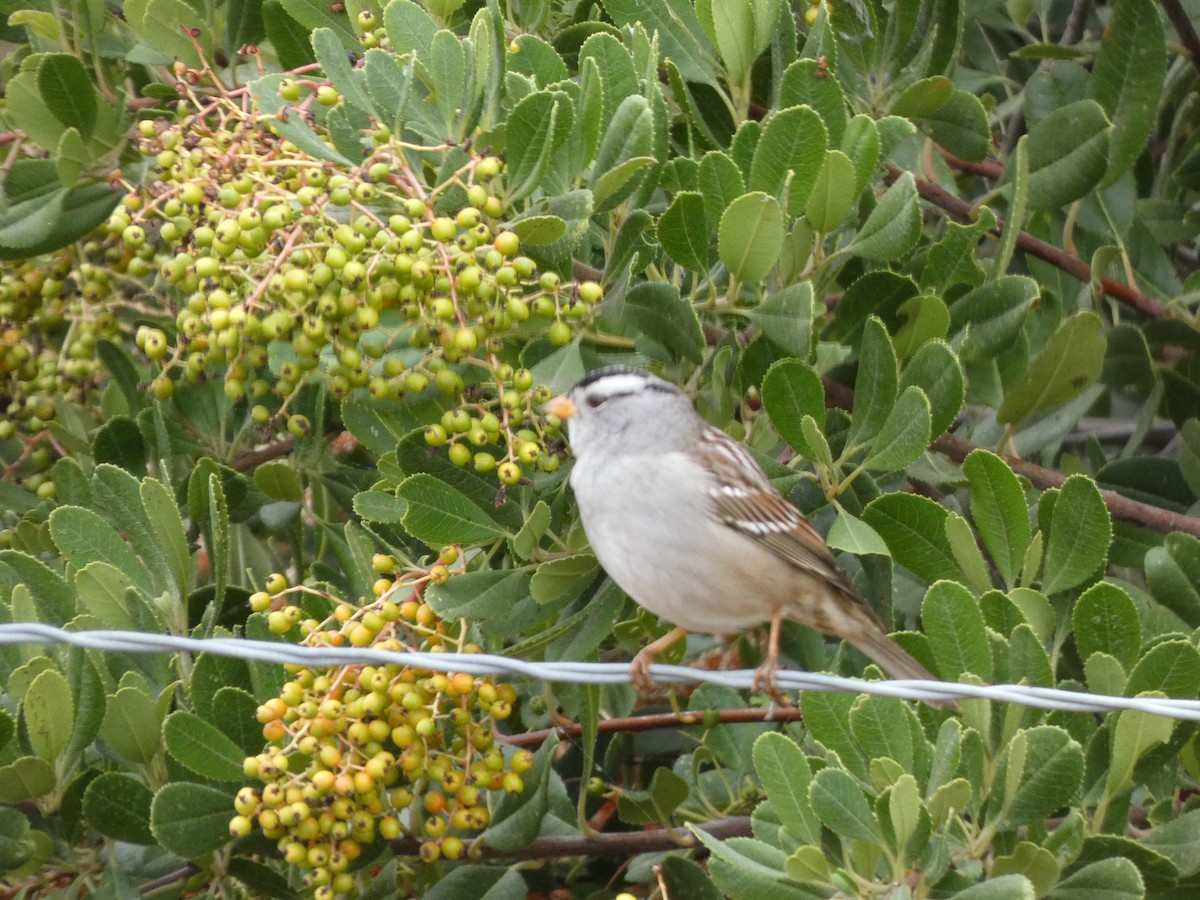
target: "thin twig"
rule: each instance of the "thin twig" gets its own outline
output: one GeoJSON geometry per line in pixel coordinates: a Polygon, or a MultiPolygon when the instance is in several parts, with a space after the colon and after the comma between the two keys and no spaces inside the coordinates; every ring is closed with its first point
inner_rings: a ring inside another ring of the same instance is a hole
{"type": "MultiPolygon", "coordinates": [[[[1022,250],[1058,268],[1085,283],[1091,283],[1092,273],[1087,262],[1021,230],[1018,235],[1017,244],[1022,250]]],[[[1126,285],[1107,277],[1102,277],[1100,281],[1103,292],[1134,308],[1149,318],[1164,318],[1167,314],[1165,307],[1157,301],[1126,285]]],[[[915,181],[919,196],[962,221],[971,222],[974,209],[971,204],[957,197],[930,181],[917,177],[915,181]]],[[[902,170],[889,164],[887,179],[890,183],[900,176],[902,170]]],[[[1002,231],[1005,226],[1003,220],[997,215],[998,227],[1002,231]]]]}
{"type": "Polygon", "coordinates": [[[1200,38],[1192,25],[1189,17],[1178,0],[1159,0],[1161,6],[1174,27],[1183,46],[1186,50],[1193,67],[1200,73],[1200,38]]]}
{"type": "MultiPolygon", "coordinates": [[[[800,721],[802,717],[799,709],[795,707],[773,707],[714,710],[682,713],[664,713],[607,719],[598,723],[598,733],[605,734],[623,732],[628,733],[713,724],[729,724],[800,721]]],[[[559,727],[510,736],[497,735],[498,739],[510,745],[522,747],[537,747],[552,736],[556,736],[561,740],[576,740],[582,736],[583,727],[577,723],[559,727]]]]}
{"type": "MultiPolygon", "coordinates": [[[[1177,531],[1200,537],[1200,519],[1180,514],[1131,499],[1111,490],[1100,489],[1100,493],[1111,516],[1162,533],[1177,531]]],[[[1032,485],[1042,490],[1061,487],[1068,479],[1063,474],[1020,458],[1006,454],[1001,456],[1015,473],[1029,480],[1032,485]]],[[[943,454],[959,464],[973,451],[986,448],[954,435],[945,434],[931,443],[931,449],[943,454]]],[[[854,398],[851,389],[825,379],[824,384],[827,403],[840,409],[851,410],[854,398]]]]}

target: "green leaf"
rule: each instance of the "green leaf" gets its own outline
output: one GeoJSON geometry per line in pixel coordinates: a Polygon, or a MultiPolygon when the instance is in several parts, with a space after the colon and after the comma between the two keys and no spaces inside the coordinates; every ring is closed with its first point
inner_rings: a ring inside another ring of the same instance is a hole
{"type": "Polygon", "coordinates": [[[707,153],[701,158],[698,176],[699,191],[704,199],[707,218],[710,230],[718,228],[724,214],[731,204],[745,193],[745,182],[737,165],[730,156],[723,152],[715,150],[707,153]]]}
{"type": "MultiPolygon", "coordinates": [[[[1132,788],[1134,767],[1140,758],[1153,748],[1170,740],[1176,723],[1169,718],[1137,710],[1125,710],[1116,714],[1116,722],[1112,727],[1111,748],[1111,759],[1105,776],[1105,791],[1112,797],[1132,788]]],[[[1142,696],[1162,696],[1156,692],[1142,696]]]]}
{"type": "Polygon", "coordinates": [[[872,261],[886,261],[902,257],[914,247],[920,235],[921,220],[915,182],[910,172],[904,172],[887,191],[880,200],[847,248],[847,252],[872,261]]]}
{"type": "Polygon", "coordinates": [[[135,421],[127,416],[120,415],[111,417],[100,427],[93,440],[94,457],[97,463],[119,466],[133,476],[141,477],[146,474],[146,449],[144,439],[135,421]]]}
{"type": "Polygon", "coordinates": [[[931,417],[930,404],[923,391],[919,387],[911,386],[903,391],[877,434],[873,437],[872,446],[861,466],[870,471],[892,471],[905,468],[922,456],[931,439],[931,417]]]}
{"type": "Polygon", "coordinates": [[[1177,868],[1180,876],[1189,877],[1200,871],[1200,810],[1191,810],[1150,830],[1141,841],[1145,846],[1165,856],[1173,862],[1177,868]]]}
{"type": "Polygon", "coordinates": [[[950,512],[945,523],[946,535],[957,563],[964,573],[967,584],[975,591],[981,593],[989,591],[992,587],[992,579],[974,533],[966,519],[954,512],[950,512]]]}
{"type": "Polygon", "coordinates": [[[692,3],[687,0],[604,0],[603,6],[614,22],[622,28],[641,24],[649,34],[657,33],[661,57],[672,61],[688,81],[715,85],[716,79],[711,50],[692,3]]]}
{"type": "MultiPolygon", "coordinates": [[[[760,328],[767,339],[787,355],[807,359],[811,353],[813,309],[813,295],[811,282],[801,282],[769,294],[756,306],[747,311],[746,316],[760,328]]],[[[660,240],[662,235],[660,226],[659,232],[660,240]]]]}
{"type": "Polygon", "coordinates": [[[533,574],[528,593],[538,604],[546,605],[575,597],[582,593],[590,583],[598,569],[597,561],[590,552],[586,552],[542,562],[533,574]]]}
{"type": "Polygon", "coordinates": [[[528,569],[484,570],[452,576],[445,584],[430,584],[424,597],[437,614],[443,619],[464,618],[475,620],[502,620],[511,615],[515,604],[529,596],[531,573],[528,569]]]}
{"type": "Polygon", "coordinates": [[[1098,652],[1109,654],[1129,670],[1136,661],[1141,644],[1141,626],[1136,607],[1126,592],[1115,584],[1100,582],[1090,588],[1076,601],[1072,614],[1072,629],[1080,658],[1086,660],[1098,652]]]}
{"type": "Polygon", "coordinates": [[[1033,884],[1021,874],[1004,874],[975,884],[953,895],[956,900],[1034,900],[1037,896],[1033,884]]]}
{"type": "Polygon", "coordinates": [[[979,99],[973,94],[963,90],[955,90],[942,105],[926,114],[911,116],[912,121],[936,143],[957,157],[973,162],[983,161],[991,148],[991,137],[987,113],[979,99]]]}
{"type": "Polygon", "coordinates": [[[238,782],[243,778],[242,765],[245,755],[241,748],[214,725],[187,710],[177,710],[168,716],[163,724],[163,736],[168,753],[179,763],[191,771],[206,778],[221,781],[238,782]]]}
{"type": "Polygon", "coordinates": [[[1006,765],[1002,776],[1005,782],[1000,793],[1007,789],[1009,779],[1019,779],[1019,784],[1005,813],[1004,820],[1007,827],[1019,827],[1039,820],[1058,811],[1077,797],[1083,774],[1083,755],[1081,746],[1063,729],[1052,726],[1040,726],[1020,732],[1025,736],[1026,750],[1020,772],[1011,771],[1011,765],[1006,765]]]}
{"type": "Polygon", "coordinates": [[[763,280],[777,261],[782,245],[784,233],[782,211],[777,199],[762,192],[749,192],[731,202],[721,217],[718,236],[718,254],[732,275],[742,282],[755,284],[763,280]]]}
{"type": "Polygon", "coordinates": [[[818,233],[829,233],[841,224],[850,211],[857,196],[856,186],[857,178],[853,162],[840,150],[828,150],[804,207],[806,219],[818,233]]]}
{"type": "Polygon", "coordinates": [[[1003,460],[986,450],[978,449],[968,455],[962,467],[970,488],[970,507],[972,518],[998,572],[1007,586],[1013,586],[1022,566],[1024,554],[1031,538],[1031,521],[1023,490],[1017,477],[1003,460]]]}
{"type": "Polygon", "coordinates": [[[819,429],[823,429],[825,421],[825,401],[824,388],[819,377],[811,367],[795,359],[783,359],[773,364],[764,376],[761,389],[763,405],[776,428],[787,443],[807,458],[814,459],[818,456],[803,432],[803,418],[810,415],[819,429]]]}
{"type": "Polygon", "coordinates": [[[848,118],[846,100],[837,77],[832,77],[827,60],[803,59],[791,63],[785,71],[779,84],[778,105],[781,109],[804,105],[811,107],[820,115],[828,132],[830,146],[840,146],[848,118]]]}
{"type": "Polygon", "coordinates": [[[62,626],[75,616],[75,594],[65,580],[39,560],[23,552],[11,550],[0,551],[0,561],[15,572],[19,580],[29,591],[37,608],[38,620],[48,624],[62,626]]]}
{"type": "Polygon", "coordinates": [[[1155,599],[1193,627],[1200,625],[1200,572],[1195,568],[1196,561],[1200,556],[1200,540],[1183,533],[1171,533],[1165,540],[1162,546],[1150,548],[1145,554],[1145,570],[1150,589],[1155,599]]]}
{"type": "Polygon", "coordinates": [[[928,498],[913,494],[894,493],[883,495],[870,503],[863,511],[862,519],[883,537],[894,560],[927,582],[933,583],[941,579],[960,580],[964,577],[955,560],[945,534],[946,509],[928,498]]]}
{"type": "Polygon", "coordinates": [[[1089,864],[1059,881],[1047,897],[1051,900],[1139,900],[1146,896],[1142,875],[1132,861],[1123,857],[1115,857],[1089,864]]]}
{"type": "Polygon", "coordinates": [[[197,783],[177,782],[166,785],[157,791],[151,805],[151,829],[158,842],[170,852],[185,859],[198,859],[228,843],[230,813],[233,803],[233,794],[197,783]]]}
{"type": "Polygon", "coordinates": [[[979,286],[958,299],[951,306],[951,333],[955,333],[970,325],[959,352],[964,363],[993,357],[1009,347],[1016,338],[1039,293],[1039,285],[1032,279],[1020,276],[1005,276],[979,286]]]}
{"type": "Polygon", "coordinates": [[[538,836],[549,806],[549,786],[553,771],[552,762],[559,742],[555,737],[544,743],[535,753],[532,767],[524,774],[525,791],[518,795],[505,794],[492,811],[492,823],[485,833],[486,844],[500,851],[509,851],[518,849],[527,845],[538,836]]]}
{"type": "Polygon", "coordinates": [[[504,869],[499,867],[468,864],[451,870],[435,881],[430,889],[424,893],[425,900],[465,900],[469,898],[476,900],[524,900],[528,895],[529,889],[517,868],[504,869]]]}
{"type": "Polygon", "coordinates": [[[1089,84],[1092,96],[1108,113],[1113,122],[1106,174],[1100,186],[1104,188],[1113,185],[1130,169],[1145,150],[1153,129],[1165,83],[1168,62],[1165,30],[1157,7],[1132,0],[1119,0],[1112,4],[1101,47],[1096,55],[1089,84]]]}
{"type": "Polygon", "coordinates": [[[182,597],[190,590],[192,579],[191,555],[180,512],[175,500],[161,482],[151,477],[141,481],[140,492],[144,511],[159,552],[164,556],[176,590],[176,597],[182,597]]]}
{"type": "Polygon", "coordinates": [[[874,175],[881,153],[881,140],[878,127],[873,119],[864,114],[858,114],[849,121],[843,134],[840,149],[854,164],[856,172],[856,195],[860,194],[874,175]]]}
{"type": "Polygon", "coordinates": [[[711,881],[703,868],[695,862],[682,856],[668,855],[662,862],[662,874],[669,896],[689,897],[693,900],[723,900],[724,896],[711,881]]]}
{"type": "Polygon", "coordinates": [[[847,452],[860,446],[878,435],[895,407],[898,389],[898,372],[896,356],[886,328],[878,318],[871,317],[866,323],[862,337],[855,383],[855,399],[849,433],[846,439],[847,452]]]}
{"type": "Polygon", "coordinates": [[[1114,129],[1101,106],[1092,100],[1081,100],[1057,109],[1031,128],[1028,143],[1030,173],[1029,184],[1029,203],[1033,209],[1053,209],[1082,198],[1099,186],[1107,172],[1110,135],[1114,129]]]}
{"type": "Polygon", "coordinates": [[[60,507],[52,513],[49,520],[51,536],[62,555],[74,566],[80,569],[94,561],[106,561],[121,569],[148,596],[153,596],[154,592],[150,576],[145,567],[113,527],[95,512],[78,507],[60,507]]]}
{"type": "Polygon", "coordinates": [[[212,31],[198,12],[182,0],[150,0],[140,24],[139,34],[150,44],[170,59],[181,60],[192,68],[201,68],[214,58],[213,52],[212,31]],[[185,27],[192,34],[198,35],[195,40],[204,56],[203,61],[192,39],[183,31],[185,27]]]}
{"type": "Polygon", "coordinates": [[[60,764],[58,758],[68,746],[74,726],[75,699],[65,676],[55,669],[48,669],[39,673],[33,680],[25,694],[21,708],[26,733],[33,752],[41,759],[53,764],[60,764]]]}
{"type": "Polygon", "coordinates": [[[971,673],[988,683],[992,678],[992,658],[982,614],[976,601],[969,591],[960,584],[948,581],[938,581],[930,587],[922,604],[922,621],[925,633],[933,650],[938,674],[947,681],[957,681],[962,673],[971,673]]]}
{"type": "MultiPolygon", "coordinates": [[[[129,590],[133,583],[119,568],[102,561],[93,561],[76,572],[74,584],[78,595],[80,611],[93,615],[106,627],[116,629],[137,629],[142,623],[142,619],[131,606],[131,596],[129,590]]],[[[132,596],[138,596],[135,590],[132,596]]]]}
{"type": "Polygon", "coordinates": [[[947,221],[941,239],[929,249],[921,280],[921,288],[944,290],[959,283],[974,287],[982,283],[986,276],[977,259],[977,249],[981,238],[996,227],[996,217],[987,207],[983,207],[977,220],[966,226],[947,221]]]}
{"type": "Polygon", "coordinates": [[[820,171],[827,144],[826,128],[819,115],[809,107],[793,107],[775,112],[766,122],[755,150],[748,181],[749,190],[763,192],[775,196],[786,205],[789,217],[794,217],[802,211],[820,171]]]}
{"type": "Polygon", "coordinates": [[[374,108],[366,89],[364,72],[352,66],[339,34],[329,27],[321,27],[314,30],[311,36],[311,42],[316,58],[326,77],[345,102],[365,112],[372,112],[374,108]]]}
{"type": "Polygon", "coordinates": [[[522,98],[509,115],[507,141],[509,200],[514,201],[529,195],[539,186],[553,155],[569,136],[573,125],[573,106],[567,94],[557,91],[539,91],[522,98]]]}
{"type": "Polygon", "coordinates": [[[1099,379],[1102,369],[1106,346],[1103,321],[1092,311],[1081,311],[1067,318],[1052,335],[1027,370],[1023,379],[1008,391],[996,415],[998,421],[1006,424],[1019,422],[1041,411],[1071,401],[1099,379]]]}
{"type": "Polygon", "coordinates": [[[900,377],[899,391],[914,385],[922,389],[929,401],[931,412],[931,437],[938,437],[950,428],[962,406],[964,398],[964,379],[962,369],[956,356],[944,341],[927,341],[909,359],[900,377]]]}
{"type": "Polygon", "coordinates": [[[917,80],[904,89],[894,100],[890,111],[892,115],[910,118],[929,116],[946,104],[954,90],[952,80],[940,75],[917,80]]]}
{"type": "Polygon", "coordinates": [[[541,540],[548,530],[552,521],[552,514],[549,505],[543,500],[538,500],[530,512],[525,522],[513,538],[511,542],[514,554],[522,559],[528,559],[533,555],[541,540]]]}
{"type": "Polygon", "coordinates": [[[703,360],[704,337],[695,310],[688,299],[681,297],[677,286],[663,282],[640,282],[627,292],[625,300],[626,309],[644,335],[661,344],[676,357],[698,364],[703,360]]]}
{"type": "Polygon", "coordinates": [[[668,824],[673,813],[687,798],[690,792],[686,779],[667,768],[661,767],[655,770],[649,789],[645,791],[625,790],[618,797],[618,813],[622,821],[636,825],[645,825],[653,823],[668,824]]]}
{"type": "Polygon", "coordinates": [[[511,229],[519,238],[522,245],[546,245],[551,244],[563,237],[567,231],[567,223],[558,216],[540,215],[533,215],[514,220],[511,224],[511,229]]]}
{"type": "Polygon", "coordinates": [[[890,556],[890,552],[881,535],[862,520],[841,509],[826,537],[826,543],[833,549],[845,551],[858,555],[874,554],[886,556],[890,556]]]}
{"type": "Polygon", "coordinates": [[[47,109],[65,126],[76,129],[83,138],[88,139],[92,137],[97,117],[97,103],[96,90],[82,62],[75,56],[68,53],[48,53],[41,56],[37,72],[38,89],[47,109]]]}
{"type": "Polygon", "coordinates": [[[1096,574],[1104,566],[1112,536],[1112,523],[1106,506],[1094,482],[1083,475],[1072,475],[1064,484],[1055,502],[1048,535],[1042,591],[1048,596],[1077,586],[1096,574]]]}
{"type": "Polygon", "coordinates": [[[403,522],[409,510],[408,504],[391,493],[381,490],[373,489],[357,493],[354,497],[353,504],[354,512],[364,520],[370,522],[392,524],[403,522]]]}
{"type": "Polygon", "coordinates": [[[913,768],[915,757],[913,730],[920,731],[913,714],[899,699],[868,696],[853,704],[850,711],[850,726],[856,741],[867,759],[887,758],[907,770],[913,768]]]}
{"type": "Polygon", "coordinates": [[[783,825],[795,837],[810,844],[819,844],[821,839],[821,824],[809,801],[809,787],[812,777],[811,768],[803,751],[790,739],[778,732],[768,732],[758,737],[752,750],[755,768],[774,811],[783,825]]]}
{"type": "Polygon", "coordinates": [[[88,784],[83,796],[82,809],[89,825],[104,836],[123,842],[144,845],[149,845],[155,842],[149,823],[153,794],[144,783],[131,775],[123,772],[105,772],[100,774],[88,784]]]}
{"type": "Polygon", "coordinates": [[[134,764],[144,765],[150,763],[157,755],[160,745],[160,728],[161,718],[151,697],[142,690],[134,687],[123,687],[107,698],[104,718],[101,727],[100,736],[106,745],[124,759],[134,764]]]}
{"type": "MultiPolygon", "coordinates": [[[[361,46],[347,16],[333,12],[331,4],[318,0],[287,0],[283,7],[291,17],[305,27],[310,34],[320,28],[325,27],[332,29],[346,50],[360,52],[361,46]]],[[[389,20],[385,15],[385,28],[389,20]]],[[[388,28],[389,38],[392,30],[388,28]]],[[[398,0],[405,3],[409,0],[398,0]]]]}
{"type": "Polygon", "coordinates": [[[295,69],[315,61],[309,41],[310,30],[305,28],[299,21],[288,14],[280,0],[265,0],[262,7],[263,21],[267,37],[276,53],[281,68],[285,70],[295,69]]]}
{"type": "Polygon", "coordinates": [[[706,218],[704,197],[698,192],[682,191],[677,193],[658,220],[657,233],[659,242],[663,249],[677,264],[697,273],[707,272],[709,262],[709,249],[711,237],[706,218]]]}
{"type": "Polygon", "coordinates": [[[460,543],[469,544],[495,539],[504,535],[503,530],[464,494],[428,474],[420,473],[407,478],[397,489],[397,496],[409,506],[403,521],[404,528],[411,536],[432,546],[460,543]]]}
{"type": "Polygon", "coordinates": [[[633,95],[622,101],[614,113],[609,126],[602,138],[595,161],[591,183],[597,212],[614,207],[631,194],[638,184],[638,179],[631,180],[637,171],[656,162],[652,155],[654,119],[648,99],[640,95],[633,95]]]}
{"type": "Polygon", "coordinates": [[[826,768],[816,773],[809,787],[809,799],[813,810],[824,825],[843,839],[857,840],[874,844],[881,840],[878,825],[867,800],[857,782],[846,772],[840,769],[826,768]]]}
{"type": "Polygon", "coordinates": [[[1142,693],[1159,691],[1173,698],[1185,698],[1194,697],[1200,689],[1200,653],[1186,640],[1170,640],[1156,644],[1133,666],[1126,688],[1125,696],[1136,696],[1142,693]]]}
{"type": "Polygon", "coordinates": [[[393,54],[378,48],[372,48],[366,52],[363,67],[364,84],[376,112],[384,123],[396,132],[403,128],[403,116],[411,96],[414,64],[410,58],[407,62],[393,54]]]}
{"type": "Polygon", "coordinates": [[[11,763],[0,767],[0,803],[13,804],[28,800],[35,800],[48,794],[56,788],[56,781],[53,767],[46,761],[36,756],[21,756],[11,763]]]}

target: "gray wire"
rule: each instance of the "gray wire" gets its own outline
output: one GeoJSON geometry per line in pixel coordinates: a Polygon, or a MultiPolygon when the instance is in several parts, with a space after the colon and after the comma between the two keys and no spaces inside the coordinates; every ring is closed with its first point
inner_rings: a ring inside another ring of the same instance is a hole
{"type": "MultiPolygon", "coordinates": [[[[630,664],[559,661],[532,662],[489,654],[460,654],[388,651],[350,647],[313,647],[281,642],[234,638],[195,638],[117,630],[70,631],[41,623],[0,624],[0,645],[65,644],[102,651],[131,653],[205,653],[279,665],[293,663],[314,667],[397,664],[425,670],[492,676],[513,676],[549,682],[606,685],[631,683],[630,664]]],[[[1106,713],[1116,710],[1135,710],[1170,718],[1200,721],[1200,700],[1141,697],[1128,698],[1024,685],[977,685],[911,680],[872,681],[784,669],[776,674],[780,689],[860,693],[918,701],[960,701],[976,698],[1070,712],[1106,713]]],[[[650,672],[659,683],[709,683],[740,690],[754,688],[753,670],[714,671],[676,665],[654,664],[650,672]]]]}

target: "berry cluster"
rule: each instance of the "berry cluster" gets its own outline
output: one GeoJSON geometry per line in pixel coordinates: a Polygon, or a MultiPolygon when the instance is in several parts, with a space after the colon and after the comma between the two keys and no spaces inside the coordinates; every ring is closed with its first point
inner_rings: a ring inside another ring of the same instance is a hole
{"type": "MultiPolygon", "coordinates": [[[[263,782],[262,788],[245,787],[238,793],[230,829],[235,838],[250,834],[256,822],[267,837],[276,840],[285,861],[307,870],[306,880],[320,898],[352,891],[355,880],[346,868],[376,836],[391,840],[406,833],[419,840],[422,860],[457,859],[465,852],[464,842],[489,824],[489,792],[519,793],[533,757],[527,750],[507,755],[494,743],[493,724],[510,716],[517,696],[514,688],[462,672],[443,674],[390,664],[320,669],[290,665],[292,680],[257,712],[268,748],[245,761],[244,773],[263,782]]],[[[310,597],[328,605],[328,596],[304,586],[288,587],[286,578],[276,573],[250,601],[253,610],[267,613],[270,630],[283,634],[298,625],[306,645],[463,653],[478,652],[479,648],[454,635],[421,598],[426,585],[448,579],[461,571],[457,549],[444,548],[437,563],[426,570],[397,570],[391,557],[376,556],[376,599],[358,606],[337,601],[323,622],[308,616],[295,601],[310,597]]]]}
{"type": "MultiPolygon", "coordinates": [[[[429,394],[446,398],[453,410],[429,434],[431,444],[447,444],[453,459],[513,483],[524,465],[554,466],[535,407],[546,395],[515,362],[520,347],[539,334],[562,346],[591,318],[602,293],[598,284],[564,282],[555,272],[541,272],[504,221],[502,161],[494,157],[458,152],[462,165],[435,188],[426,188],[412,150],[381,125],[363,133],[363,164],[352,169],[312,156],[282,135],[279,118],[265,121],[230,95],[199,98],[188,85],[175,117],[142,121],[139,146],[148,161],[147,171],[106,225],[129,253],[129,271],[154,282],[172,319],[138,328],[135,343],[160,371],[151,388],[161,400],[171,396],[177,382],[221,378],[228,400],[247,403],[252,419],[264,428],[305,429],[288,410],[304,384],[319,378],[337,400],[362,391],[380,402],[429,394]]],[[[331,85],[288,77],[278,84],[289,114],[321,126],[314,111],[341,102],[331,85]]]]}

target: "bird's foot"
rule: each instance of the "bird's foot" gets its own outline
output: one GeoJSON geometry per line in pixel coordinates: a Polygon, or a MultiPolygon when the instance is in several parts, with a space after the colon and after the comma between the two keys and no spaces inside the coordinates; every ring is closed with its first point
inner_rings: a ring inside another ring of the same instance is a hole
{"type": "Polygon", "coordinates": [[[778,660],[770,657],[755,670],[752,686],[752,691],[765,693],[771,699],[772,703],[785,707],[789,707],[793,705],[791,700],[779,687],[777,683],[778,660]]]}
{"type": "Polygon", "coordinates": [[[653,694],[659,689],[651,674],[650,667],[655,661],[657,654],[650,648],[646,648],[635,655],[631,663],[631,674],[633,686],[639,694],[646,695],[653,694]]]}

